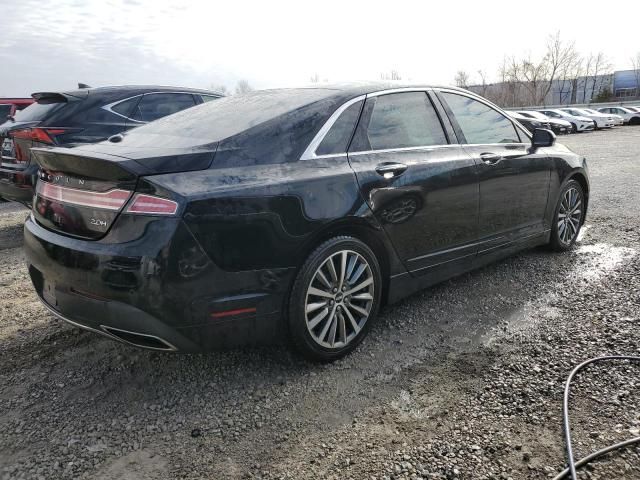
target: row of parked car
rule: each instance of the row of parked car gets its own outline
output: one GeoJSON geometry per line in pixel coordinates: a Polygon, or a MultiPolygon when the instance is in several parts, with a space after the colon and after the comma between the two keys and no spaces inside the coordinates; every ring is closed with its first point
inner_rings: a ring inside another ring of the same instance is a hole
{"type": "Polygon", "coordinates": [[[206,90],[156,86],[111,86],[96,88],[81,88],[71,91],[34,93],[30,99],[0,99],[0,113],[6,120],[0,127],[0,198],[19,202],[31,207],[39,166],[31,160],[30,148],[39,147],[66,146],[71,147],[83,144],[100,142],[112,136],[199,104],[220,98],[222,94],[206,90]]]}
{"type": "MultiPolygon", "coordinates": [[[[206,90],[155,86],[119,86],[92,88],[80,84],[78,90],[62,92],[44,92],[34,93],[31,98],[0,99],[0,118],[8,120],[0,126],[0,199],[12,200],[31,206],[38,167],[30,158],[30,149],[34,147],[53,146],[72,146],[89,143],[96,143],[117,134],[196,105],[219,98],[222,94],[206,90]]],[[[508,114],[533,133],[536,128],[547,128],[558,134],[585,132],[625,124],[640,125],[640,107],[603,107],[599,110],[571,107],[512,111],[508,114]]]]}
{"type": "Polygon", "coordinates": [[[640,106],[618,106],[614,107],[605,107],[598,109],[566,107],[562,108],[551,108],[536,110],[522,110],[509,112],[511,116],[532,132],[537,128],[549,128],[557,134],[576,133],[614,127],[625,124],[632,125],[640,125],[640,106]]]}

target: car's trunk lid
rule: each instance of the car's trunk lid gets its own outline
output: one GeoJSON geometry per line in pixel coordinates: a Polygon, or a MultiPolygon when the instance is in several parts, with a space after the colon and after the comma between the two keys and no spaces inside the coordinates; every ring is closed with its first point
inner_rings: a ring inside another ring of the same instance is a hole
{"type": "Polygon", "coordinates": [[[206,169],[212,163],[216,145],[195,152],[190,150],[185,151],[159,152],[152,148],[135,151],[136,159],[108,153],[109,147],[92,146],[76,148],[36,148],[32,150],[33,156],[40,167],[34,202],[33,214],[36,221],[46,228],[68,235],[88,239],[99,239],[106,234],[132,197],[140,177],[158,174],[206,169]]]}

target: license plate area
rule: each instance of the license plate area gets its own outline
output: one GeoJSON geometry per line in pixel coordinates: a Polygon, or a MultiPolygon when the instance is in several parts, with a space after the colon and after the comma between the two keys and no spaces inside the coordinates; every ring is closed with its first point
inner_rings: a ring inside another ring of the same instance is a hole
{"type": "Polygon", "coordinates": [[[56,287],[54,282],[45,279],[43,282],[42,296],[46,303],[52,307],[58,309],[57,297],[56,292],[56,287]]]}
{"type": "Polygon", "coordinates": [[[4,139],[0,148],[0,157],[13,160],[15,159],[15,147],[13,139],[8,137],[4,139]]]}

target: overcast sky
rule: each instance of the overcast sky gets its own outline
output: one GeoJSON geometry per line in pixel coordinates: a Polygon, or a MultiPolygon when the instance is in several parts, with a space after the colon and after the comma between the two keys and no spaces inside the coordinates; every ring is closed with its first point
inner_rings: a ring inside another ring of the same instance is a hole
{"type": "Polygon", "coordinates": [[[261,88],[307,84],[314,73],[332,82],[380,79],[380,72],[398,71],[406,81],[452,85],[456,71],[463,69],[473,74],[481,68],[494,80],[504,55],[541,54],[548,36],[559,30],[563,39],[574,41],[582,53],[603,51],[617,70],[631,68],[630,57],[640,50],[637,21],[640,17],[640,0],[598,4],[587,2],[538,0],[529,2],[487,0],[434,2],[418,1],[357,2],[353,1],[237,1],[89,0],[0,0],[0,96],[25,96],[35,91],[69,89],[82,82],[95,86],[114,84],[158,84],[200,87],[222,84],[232,88],[239,79],[247,79],[253,87],[261,88]],[[611,7],[613,15],[600,16],[611,7]]]}

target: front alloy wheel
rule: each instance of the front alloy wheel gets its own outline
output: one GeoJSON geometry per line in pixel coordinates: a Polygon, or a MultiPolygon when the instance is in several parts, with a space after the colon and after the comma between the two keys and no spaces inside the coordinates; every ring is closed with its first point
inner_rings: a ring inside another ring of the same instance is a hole
{"type": "Polygon", "coordinates": [[[345,355],[354,348],[365,336],[378,309],[380,301],[381,277],[378,263],[372,251],[363,242],[351,237],[337,237],[326,242],[316,249],[302,267],[295,282],[290,300],[289,323],[293,341],[300,351],[311,359],[324,361],[333,360],[345,355]]]}
{"type": "Polygon", "coordinates": [[[563,189],[559,198],[555,213],[554,222],[552,229],[551,246],[557,250],[566,250],[572,247],[576,241],[580,231],[583,222],[584,212],[584,195],[583,190],[580,184],[574,180],[570,180],[563,189]]]}

